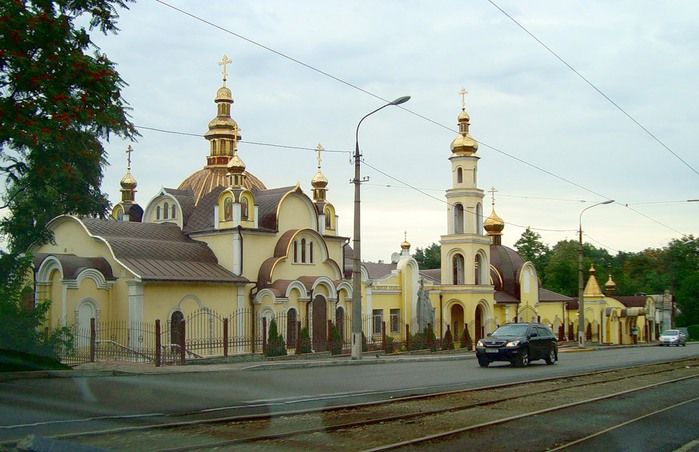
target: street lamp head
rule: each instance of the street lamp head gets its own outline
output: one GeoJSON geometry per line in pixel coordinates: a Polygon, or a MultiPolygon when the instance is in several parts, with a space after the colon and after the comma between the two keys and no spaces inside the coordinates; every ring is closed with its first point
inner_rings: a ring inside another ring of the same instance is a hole
{"type": "Polygon", "coordinates": [[[390,105],[397,105],[402,104],[410,100],[411,96],[402,96],[390,102],[390,105]]]}
{"type": "Polygon", "coordinates": [[[616,201],[614,200],[608,200],[601,203],[603,205],[610,204],[616,201]]]}

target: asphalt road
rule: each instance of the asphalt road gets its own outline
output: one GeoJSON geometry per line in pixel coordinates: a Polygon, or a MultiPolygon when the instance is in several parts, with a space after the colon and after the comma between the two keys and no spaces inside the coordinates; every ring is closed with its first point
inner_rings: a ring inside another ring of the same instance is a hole
{"type": "Polygon", "coordinates": [[[479,368],[475,359],[465,357],[449,360],[437,359],[424,361],[400,360],[395,362],[372,365],[366,357],[360,365],[350,365],[304,368],[279,366],[233,365],[228,369],[209,372],[186,373],[178,372],[170,374],[11,380],[0,383],[0,441],[21,438],[31,433],[47,435],[157,422],[163,414],[176,418],[188,419],[193,416],[236,415],[264,412],[273,412],[389,398],[400,395],[424,393],[457,388],[469,388],[634,365],[699,356],[699,343],[680,348],[654,347],[621,348],[579,353],[561,353],[557,364],[549,367],[542,361],[535,362],[527,368],[513,368],[505,363],[496,363],[487,368],[479,368]]]}

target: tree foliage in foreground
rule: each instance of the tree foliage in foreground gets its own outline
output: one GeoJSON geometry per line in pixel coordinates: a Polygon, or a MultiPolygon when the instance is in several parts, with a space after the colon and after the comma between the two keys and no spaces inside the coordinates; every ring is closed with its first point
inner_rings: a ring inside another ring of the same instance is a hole
{"type": "Polygon", "coordinates": [[[429,269],[436,269],[440,268],[441,262],[441,246],[437,243],[433,243],[425,248],[416,248],[413,258],[417,261],[419,268],[424,270],[429,269]]]}
{"type": "Polygon", "coordinates": [[[127,108],[121,94],[124,83],[110,60],[91,42],[89,32],[96,29],[105,34],[116,32],[117,8],[125,8],[127,0],[7,0],[0,3],[0,182],[0,206],[10,211],[0,222],[0,234],[9,250],[0,252],[0,322],[3,326],[3,340],[12,335],[16,340],[10,343],[14,350],[48,354],[47,339],[38,334],[36,328],[43,320],[49,305],[43,302],[33,310],[24,309],[21,302],[22,282],[31,269],[30,259],[21,256],[32,244],[41,244],[51,239],[45,226],[51,218],[64,213],[104,216],[109,206],[106,195],[100,189],[106,158],[102,142],[113,134],[132,140],[137,134],[127,115],[127,108]]]}

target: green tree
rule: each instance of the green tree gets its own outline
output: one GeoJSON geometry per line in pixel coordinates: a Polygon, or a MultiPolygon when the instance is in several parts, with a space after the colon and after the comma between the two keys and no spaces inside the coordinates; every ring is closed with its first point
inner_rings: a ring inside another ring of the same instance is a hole
{"type": "Polygon", "coordinates": [[[441,265],[441,246],[437,243],[432,243],[431,245],[423,249],[418,247],[413,255],[413,257],[421,269],[438,269],[441,265]]]}
{"type": "Polygon", "coordinates": [[[97,29],[104,34],[116,32],[117,8],[125,8],[127,0],[19,0],[0,2],[0,141],[0,178],[5,184],[0,190],[0,207],[9,209],[9,215],[0,221],[0,234],[8,249],[0,252],[0,304],[0,324],[27,325],[16,332],[24,337],[15,343],[16,350],[46,353],[42,340],[29,325],[39,325],[46,311],[41,307],[32,312],[21,308],[21,282],[30,273],[31,260],[19,257],[30,245],[44,243],[51,239],[45,224],[60,213],[104,216],[109,208],[107,199],[100,189],[106,153],[101,143],[113,134],[132,140],[137,134],[127,115],[127,106],[120,93],[125,84],[115,69],[115,65],[91,42],[89,32],[97,29]]]}
{"type": "Polygon", "coordinates": [[[551,290],[570,296],[577,296],[578,276],[578,242],[569,240],[567,241],[560,241],[556,244],[553,247],[544,272],[545,277],[543,282],[543,286],[551,290]]]}
{"type": "Polygon", "coordinates": [[[548,246],[542,242],[541,235],[527,227],[519,239],[514,245],[517,251],[525,261],[531,261],[534,265],[541,280],[543,280],[546,266],[550,252],[550,250],[548,246]]]}
{"type": "Polygon", "coordinates": [[[699,323],[699,238],[689,235],[671,241],[666,248],[666,263],[671,279],[671,290],[675,295],[677,306],[680,313],[677,319],[678,323],[685,326],[699,323]]]}
{"type": "Polygon", "coordinates": [[[287,356],[286,344],[282,335],[278,333],[277,325],[275,319],[272,319],[270,323],[269,328],[267,346],[265,352],[265,356],[287,356]]]}

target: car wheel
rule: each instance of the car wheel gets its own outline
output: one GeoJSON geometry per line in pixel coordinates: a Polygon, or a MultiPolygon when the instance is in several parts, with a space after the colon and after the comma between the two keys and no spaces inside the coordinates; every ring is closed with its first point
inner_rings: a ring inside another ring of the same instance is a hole
{"type": "Polygon", "coordinates": [[[484,367],[484,368],[489,366],[490,362],[486,359],[478,359],[478,364],[479,362],[480,367],[484,367]]]}
{"type": "Polygon", "coordinates": [[[545,361],[547,365],[550,365],[554,364],[557,359],[557,357],[554,349],[552,348],[549,352],[549,353],[545,359],[545,361]]]}
{"type": "Polygon", "coordinates": [[[522,349],[520,353],[515,359],[515,366],[518,367],[524,367],[528,366],[529,362],[529,357],[528,350],[526,349],[522,349]]]}

